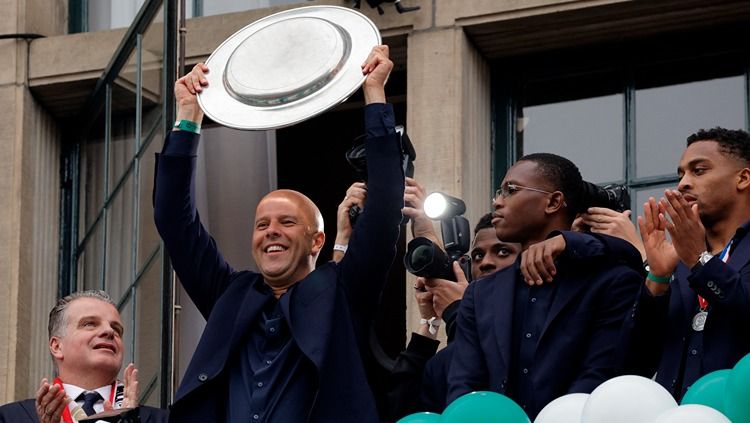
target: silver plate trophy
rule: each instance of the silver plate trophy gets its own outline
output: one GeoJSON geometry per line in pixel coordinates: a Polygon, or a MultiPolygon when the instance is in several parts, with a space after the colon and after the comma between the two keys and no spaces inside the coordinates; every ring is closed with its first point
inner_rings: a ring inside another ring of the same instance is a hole
{"type": "Polygon", "coordinates": [[[198,101],[205,114],[216,122],[228,127],[245,130],[264,130],[285,127],[308,119],[344,101],[360,87],[365,79],[360,69],[373,47],[382,43],[378,29],[366,16],[352,9],[334,6],[311,6],[284,11],[261,19],[241,29],[222,43],[207,60],[209,85],[198,97],[198,101]]]}

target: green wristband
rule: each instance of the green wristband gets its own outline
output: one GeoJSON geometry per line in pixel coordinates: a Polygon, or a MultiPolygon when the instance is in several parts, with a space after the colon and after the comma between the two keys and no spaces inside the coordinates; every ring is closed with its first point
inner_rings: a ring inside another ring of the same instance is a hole
{"type": "Polygon", "coordinates": [[[175,122],[174,128],[192,133],[199,134],[201,129],[200,124],[192,121],[183,119],[175,122]]]}
{"type": "Polygon", "coordinates": [[[648,272],[647,277],[647,279],[660,284],[666,284],[671,282],[672,276],[657,276],[650,272],[648,272]]]}

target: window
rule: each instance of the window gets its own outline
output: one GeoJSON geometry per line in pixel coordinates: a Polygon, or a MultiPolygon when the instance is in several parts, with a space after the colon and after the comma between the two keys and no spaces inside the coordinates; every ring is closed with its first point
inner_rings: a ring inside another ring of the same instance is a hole
{"type": "MultiPolygon", "coordinates": [[[[69,13],[70,17],[69,32],[73,33],[82,32],[92,32],[111,29],[129,27],[146,0],[70,0],[69,13]]],[[[215,15],[296,3],[305,3],[301,0],[247,0],[243,1],[231,0],[184,0],[186,18],[215,15]]],[[[156,20],[161,21],[160,15],[156,20]]]]}
{"type": "Polygon", "coordinates": [[[163,299],[163,293],[171,290],[171,281],[164,277],[166,264],[159,237],[153,224],[151,198],[155,152],[160,149],[164,135],[166,104],[173,104],[171,97],[164,98],[163,70],[166,58],[174,55],[174,48],[170,53],[164,47],[164,24],[151,25],[156,16],[164,13],[161,1],[136,2],[143,7],[142,19],[131,23],[136,33],[115,56],[114,64],[104,72],[100,88],[92,96],[92,101],[84,115],[89,117],[87,124],[69,134],[71,142],[65,156],[65,173],[69,181],[63,191],[60,287],[61,295],[77,290],[102,289],[108,292],[117,305],[126,328],[124,337],[125,361],[138,363],[141,403],[156,406],[166,405],[169,382],[164,379],[170,368],[169,358],[165,353],[163,335],[171,333],[171,310],[165,314],[163,304],[171,304],[171,298],[163,299]]]}
{"type": "Polygon", "coordinates": [[[748,48],[741,43],[748,29],[732,28],[714,29],[686,34],[667,34],[645,40],[549,52],[504,60],[494,64],[494,74],[496,114],[496,150],[500,152],[495,162],[494,182],[497,186],[508,166],[523,155],[536,152],[552,152],[568,158],[578,165],[585,180],[597,183],[624,183],[631,188],[631,206],[636,216],[649,196],[661,196],[665,188],[674,187],[678,181],[676,169],[688,136],[700,129],[720,126],[732,129],[748,128],[748,48]]]}

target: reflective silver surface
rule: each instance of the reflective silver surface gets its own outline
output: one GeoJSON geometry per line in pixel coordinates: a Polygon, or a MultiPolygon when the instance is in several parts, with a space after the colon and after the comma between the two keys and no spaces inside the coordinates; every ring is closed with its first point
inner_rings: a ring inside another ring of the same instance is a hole
{"type": "Polygon", "coordinates": [[[211,119],[226,126],[238,129],[257,130],[280,128],[308,119],[343,101],[359,88],[365,79],[360,69],[371,49],[381,42],[379,31],[369,19],[355,10],[333,6],[314,6],[294,9],[266,17],[247,26],[228,38],[207,60],[209,85],[198,97],[200,106],[211,119]]]}

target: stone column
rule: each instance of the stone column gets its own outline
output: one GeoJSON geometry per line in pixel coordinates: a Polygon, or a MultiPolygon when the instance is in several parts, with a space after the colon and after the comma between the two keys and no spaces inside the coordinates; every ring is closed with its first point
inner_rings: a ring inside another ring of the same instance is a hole
{"type": "Polygon", "coordinates": [[[28,59],[29,45],[34,40],[22,34],[57,35],[66,31],[67,0],[0,0],[0,8],[4,15],[0,23],[0,34],[9,38],[0,40],[0,55],[3,59],[3,67],[0,71],[0,96],[3,100],[3,112],[0,116],[0,322],[0,399],[2,403],[32,396],[42,376],[50,376],[52,368],[47,345],[47,315],[56,298],[57,286],[58,223],[60,186],[60,137],[57,123],[34,99],[28,88],[28,59]]]}
{"type": "MultiPolygon", "coordinates": [[[[415,163],[415,177],[429,192],[438,191],[463,199],[468,207],[466,215],[473,228],[480,216],[490,210],[492,153],[491,149],[490,80],[489,65],[469,41],[461,28],[450,27],[413,32],[408,36],[407,65],[407,96],[408,104],[407,117],[408,131],[417,151],[417,159],[415,163]]],[[[415,328],[419,318],[413,293],[411,278],[407,285],[407,329],[411,330],[415,328]]]]}

